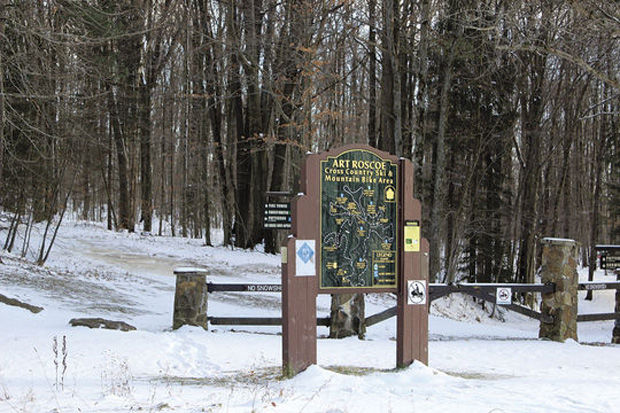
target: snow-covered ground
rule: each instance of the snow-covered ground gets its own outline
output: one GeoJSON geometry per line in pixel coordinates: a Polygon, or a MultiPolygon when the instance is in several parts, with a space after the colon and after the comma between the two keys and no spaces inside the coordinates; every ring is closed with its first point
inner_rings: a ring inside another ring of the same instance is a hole
{"type": "MultiPolygon", "coordinates": [[[[468,298],[453,296],[435,302],[430,320],[429,367],[416,363],[407,369],[395,370],[395,319],[368,328],[367,338],[327,339],[327,328],[318,328],[318,364],[292,379],[281,379],[281,339],[279,327],[211,327],[209,331],[188,327],[171,331],[174,288],[173,267],[192,265],[208,268],[210,281],[279,283],[279,257],[257,252],[207,247],[199,240],[110,232],[98,223],[69,222],[64,225],[48,262],[42,269],[5,252],[0,255],[0,293],[45,308],[37,315],[21,308],[0,304],[0,412],[226,411],[303,412],[467,412],[620,412],[620,346],[609,344],[613,322],[579,323],[579,342],[559,343],[537,340],[538,323],[514,313],[503,313],[504,322],[491,318],[468,298]],[[99,317],[125,321],[137,327],[137,331],[125,332],[68,326],[69,319],[77,317],[99,317]]],[[[209,296],[209,314],[220,316],[277,316],[280,312],[280,294],[219,293],[209,296]]],[[[580,301],[580,313],[613,312],[613,291],[595,292],[593,302],[580,301]]],[[[367,316],[394,305],[390,295],[372,295],[367,298],[367,316]]],[[[329,296],[318,298],[319,316],[328,316],[329,296]]],[[[599,271],[596,279],[614,280],[599,271]]],[[[35,228],[31,244],[35,246],[39,235],[35,228]]],[[[0,231],[0,242],[6,237],[6,229],[0,231]]]]}

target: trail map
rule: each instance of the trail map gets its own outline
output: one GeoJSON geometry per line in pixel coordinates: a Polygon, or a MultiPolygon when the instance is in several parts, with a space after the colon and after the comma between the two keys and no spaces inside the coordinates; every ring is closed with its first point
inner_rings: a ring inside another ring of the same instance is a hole
{"type": "Polygon", "coordinates": [[[372,152],[360,149],[345,152],[336,157],[321,161],[321,277],[320,288],[352,287],[369,288],[387,288],[396,287],[397,249],[397,164],[388,159],[383,159],[372,152]]]}

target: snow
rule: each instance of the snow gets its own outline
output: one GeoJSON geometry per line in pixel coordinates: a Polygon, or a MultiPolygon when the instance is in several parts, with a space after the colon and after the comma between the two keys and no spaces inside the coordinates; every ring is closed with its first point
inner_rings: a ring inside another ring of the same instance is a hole
{"type": "Polygon", "coordinates": [[[180,273],[191,273],[204,274],[208,272],[205,268],[189,267],[177,267],[176,269],[175,267],[173,271],[175,274],[180,273]]]}
{"type": "MultiPolygon", "coordinates": [[[[430,320],[429,367],[416,362],[407,369],[395,370],[395,318],[368,328],[367,338],[328,339],[326,327],[318,327],[318,363],[290,380],[281,378],[281,339],[279,327],[233,327],[211,326],[209,331],[187,326],[171,331],[175,278],[172,271],[180,267],[206,269],[211,282],[278,283],[280,279],[280,257],[254,251],[204,246],[202,241],[124,232],[109,232],[99,223],[68,222],[63,225],[49,260],[42,269],[4,251],[0,256],[0,293],[46,308],[37,315],[21,308],[0,304],[0,412],[123,412],[131,410],[191,412],[384,412],[453,412],[606,412],[617,411],[620,399],[620,346],[609,344],[613,322],[579,323],[579,342],[558,343],[539,340],[537,322],[502,309],[495,311],[504,321],[495,318],[457,293],[433,302],[430,320]],[[125,321],[137,327],[137,331],[125,332],[68,326],[69,319],[78,317],[99,317],[125,321]]],[[[218,316],[279,316],[280,293],[216,293],[209,295],[209,313],[218,316]]],[[[612,312],[615,291],[594,291],[594,301],[584,301],[581,291],[579,313],[612,312]]],[[[368,316],[394,305],[394,298],[387,294],[368,295],[365,308],[368,316]]],[[[319,316],[329,315],[329,296],[320,296],[317,303],[319,316]]],[[[599,270],[595,275],[596,282],[616,281],[599,270]]],[[[580,270],[580,277],[587,280],[587,270],[580,270]]],[[[40,235],[34,229],[32,246],[40,235]]]]}
{"type": "Polygon", "coordinates": [[[574,243],[575,241],[574,239],[562,238],[546,237],[541,240],[544,242],[564,243],[574,243]]]}

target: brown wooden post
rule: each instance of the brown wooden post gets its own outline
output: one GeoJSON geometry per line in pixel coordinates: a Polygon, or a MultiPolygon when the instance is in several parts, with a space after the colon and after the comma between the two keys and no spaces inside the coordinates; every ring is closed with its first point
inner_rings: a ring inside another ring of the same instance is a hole
{"type": "MultiPolygon", "coordinates": [[[[615,320],[614,328],[612,332],[612,344],[620,344],[620,318],[615,320]]],[[[615,295],[615,312],[620,314],[620,289],[617,289],[615,295]]],[[[617,279],[620,282],[620,269],[616,269],[617,279]]]]}
{"type": "Polygon", "coordinates": [[[287,242],[287,262],[283,264],[282,281],[282,337],[283,375],[292,376],[304,370],[311,365],[316,363],[317,358],[316,343],[316,299],[318,286],[317,277],[317,256],[316,249],[318,245],[318,178],[318,163],[315,155],[309,155],[306,160],[306,165],[302,168],[301,189],[304,195],[296,198],[292,203],[292,235],[287,242]],[[315,240],[314,258],[315,272],[313,276],[301,276],[297,274],[296,263],[296,240],[315,240]]]}
{"type": "MultiPolygon", "coordinates": [[[[397,306],[397,367],[405,367],[418,360],[425,364],[428,362],[428,243],[424,240],[419,240],[417,251],[405,251],[405,247],[401,248],[398,301],[397,306]],[[424,289],[423,304],[412,304],[409,298],[408,289],[412,281],[421,281],[424,289]]],[[[401,245],[405,245],[404,229],[407,224],[416,221],[419,227],[421,220],[421,206],[419,201],[413,198],[413,187],[414,183],[413,166],[408,160],[401,160],[400,165],[401,203],[401,225],[399,238],[402,242],[401,245]]]]}

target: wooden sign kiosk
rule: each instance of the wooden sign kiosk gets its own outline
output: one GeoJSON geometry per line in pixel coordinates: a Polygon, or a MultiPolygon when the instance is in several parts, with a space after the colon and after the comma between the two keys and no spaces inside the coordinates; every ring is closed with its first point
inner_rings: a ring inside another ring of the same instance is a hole
{"type": "Polygon", "coordinates": [[[412,163],[365,145],[349,145],[331,151],[307,156],[301,178],[301,194],[292,202],[292,233],[282,257],[283,370],[286,375],[292,376],[316,363],[316,294],[336,294],[392,292],[397,294],[397,346],[396,365],[403,368],[416,360],[428,364],[428,243],[420,237],[421,207],[419,201],[413,198],[414,175],[412,163]]]}

